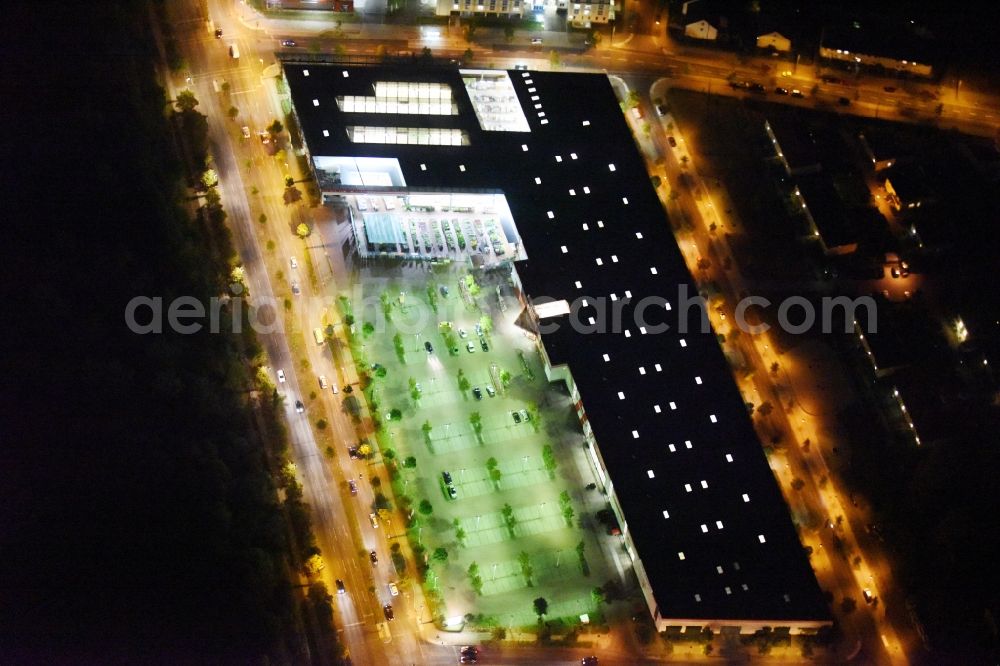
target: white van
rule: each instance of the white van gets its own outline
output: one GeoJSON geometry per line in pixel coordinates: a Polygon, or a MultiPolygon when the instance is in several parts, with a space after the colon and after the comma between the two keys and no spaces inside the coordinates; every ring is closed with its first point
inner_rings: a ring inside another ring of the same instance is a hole
{"type": "Polygon", "coordinates": [[[237,43],[233,42],[229,47],[229,53],[232,59],[239,59],[240,55],[237,43]]]}
{"type": "Polygon", "coordinates": [[[318,327],[313,330],[315,342],[316,340],[317,345],[322,346],[325,342],[325,337],[322,329],[318,327]]]}

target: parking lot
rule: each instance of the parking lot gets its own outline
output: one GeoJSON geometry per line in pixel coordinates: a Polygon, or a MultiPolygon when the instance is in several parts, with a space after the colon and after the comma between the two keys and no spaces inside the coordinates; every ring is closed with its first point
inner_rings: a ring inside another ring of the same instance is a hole
{"type": "Polygon", "coordinates": [[[569,406],[568,397],[548,385],[533,342],[514,322],[520,309],[504,280],[497,283],[469,286],[464,268],[453,266],[444,272],[416,271],[385,281],[385,293],[392,294],[389,320],[363,340],[365,361],[385,368],[369,390],[384,428],[379,439],[383,454],[388,448],[399,473],[394,485],[399,503],[412,507],[416,521],[408,533],[412,543],[425,546],[431,567],[428,585],[441,594],[448,617],[482,613],[518,627],[535,623],[532,600],[542,595],[549,603],[549,617],[565,617],[594,612],[590,590],[612,578],[594,533],[579,527],[585,503],[598,501],[596,491],[587,490],[589,467],[582,470],[573,455],[583,440],[569,406]],[[437,308],[430,324],[417,333],[402,323],[421,307],[430,311],[431,292],[437,308]]]}

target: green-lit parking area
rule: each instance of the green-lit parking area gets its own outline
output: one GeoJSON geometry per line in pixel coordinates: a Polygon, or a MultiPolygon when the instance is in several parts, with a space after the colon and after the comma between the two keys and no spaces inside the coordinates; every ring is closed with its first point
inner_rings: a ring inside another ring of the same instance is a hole
{"type": "Polygon", "coordinates": [[[537,620],[533,603],[539,596],[548,602],[547,618],[577,622],[583,613],[595,619],[594,589],[612,578],[594,531],[580,528],[581,517],[593,523],[593,508],[604,504],[598,491],[586,488],[593,480],[582,458],[582,436],[562,386],[548,384],[534,342],[515,322],[520,310],[503,270],[472,274],[463,267],[421,265],[397,270],[388,278],[372,268],[364,279],[366,308],[340,302],[351,311],[355,332],[353,350],[360,367],[370,369],[371,384],[364,393],[375,407],[379,447],[386,472],[376,462],[372,472],[391,477],[398,505],[410,526],[390,525],[388,535],[407,535],[419,561],[426,556],[425,589],[439,618],[486,617],[473,623],[498,627],[533,626],[537,620]]]}

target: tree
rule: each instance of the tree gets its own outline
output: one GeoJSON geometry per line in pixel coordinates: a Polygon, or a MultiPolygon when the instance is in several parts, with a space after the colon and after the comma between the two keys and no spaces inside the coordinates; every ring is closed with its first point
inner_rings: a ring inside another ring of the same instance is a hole
{"type": "Polygon", "coordinates": [[[795,477],[791,483],[793,490],[799,491],[803,489],[806,483],[800,478],[795,477]]]}
{"type": "Polygon", "coordinates": [[[460,391],[467,391],[470,387],[470,383],[467,377],[466,377],[463,369],[459,369],[458,374],[458,384],[460,391]]]}
{"type": "Polygon", "coordinates": [[[435,549],[432,555],[433,559],[439,562],[446,562],[448,558],[448,552],[444,547],[439,547],[435,549]]]}
{"type": "Polygon", "coordinates": [[[488,335],[492,333],[493,329],[493,322],[492,318],[488,315],[483,315],[480,319],[479,323],[484,335],[488,335]]]}
{"type": "Polygon", "coordinates": [[[183,113],[186,112],[193,111],[199,103],[193,92],[187,89],[179,92],[175,101],[175,104],[178,110],[183,113]]]}
{"type": "Polygon", "coordinates": [[[433,58],[431,49],[425,46],[421,51],[421,58],[425,61],[429,61],[433,58]]]}
{"type": "Polygon", "coordinates": [[[557,466],[557,462],[555,459],[554,453],[551,445],[547,444],[543,448],[542,453],[543,463],[551,478],[554,478],[554,473],[557,466]]]}
{"type": "Polygon", "coordinates": [[[462,527],[457,528],[455,533],[456,539],[460,545],[465,546],[466,532],[462,527]]]}
{"type": "Polygon", "coordinates": [[[479,574],[480,569],[477,563],[473,561],[470,565],[467,571],[470,581],[470,583],[477,595],[482,595],[482,590],[483,582],[481,577],[479,574]]]}
{"type": "Polygon", "coordinates": [[[373,451],[371,445],[367,441],[363,441],[358,448],[358,455],[362,458],[367,458],[371,456],[373,451]]]}
{"type": "Polygon", "coordinates": [[[468,43],[472,43],[474,40],[474,36],[477,29],[477,26],[474,20],[469,20],[463,28],[463,34],[465,39],[468,43]]]}
{"type": "Polygon", "coordinates": [[[599,607],[601,603],[606,603],[606,594],[603,588],[599,587],[594,587],[591,591],[591,598],[593,603],[595,607],[599,607]]]}
{"type": "Polygon", "coordinates": [[[325,568],[325,563],[323,557],[317,553],[310,556],[305,563],[305,569],[309,575],[313,575],[317,574],[325,568]]]}
{"type": "Polygon", "coordinates": [[[625,104],[628,109],[632,109],[638,107],[641,99],[639,93],[635,90],[630,90],[626,98],[625,104]]]}
{"type": "Polygon", "coordinates": [[[474,59],[474,54],[471,48],[467,48],[462,54],[462,58],[463,64],[468,65],[474,59]]]}
{"type": "Polygon", "coordinates": [[[431,504],[428,500],[424,499],[419,504],[418,510],[426,516],[430,516],[433,512],[433,508],[431,504]]]}
{"type": "Polygon", "coordinates": [[[235,120],[239,114],[239,110],[236,106],[232,106],[228,109],[227,114],[230,120],[235,120]]]}
{"type": "Polygon", "coordinates": [[[518,558],[524,578],[525,578],[527,587],[533,587],[533,565],[531,564],[530,555],[525,551],[520,551],[518,558]]]}
{"type": "Polygon", "coordinates": [[[299,237],[305,239],[310,235],[311,231],[310,227],[306,223],[301,223],[296,227],[296,232],[299,237]]]}
{"type": "Polygon", "coordinates": [[[265,225],[267,221],[267,217],[265,213],[261,213],[258,218],[258,222],[263,225],[264,223],[265,225]]]}
{"type": "Polygon", "coordinates": [[[365,337],[370,337],[374,333],[375,329],[374,325],[369,322],[365,322],[362,326],[362,332],[365,337]]]}
{"type": "Polygon", "coordinates": [[[772,375],[777,375],[779,371],[780,367],[779,363],[776,361],[772,363],[770,367],[770,371],[772,375]]]}
{"type": "Polygon", "coordinates": [[[504,26],[504,35],[507,42],[511,42],[514,38],[515,34],[515,29],[513,25],[509,24],[504,26]]]}
{"type": "Polygon", "coordinates": [[[770,401],[765,401],[760,405],[758,406],[757,411],[764,419],[768,418],[774,409],[773,405],[770,401]]]}
{"type": "Polygon", "coordinates": [[[535,614],[539,616],[539,621],[548,611],[548,603],[546,599],[542,597],[538,597],[533,602],[533,607],[535,614]]]}
{"type": "Polygon", "coordinates": [[[499,490],[499,484],[502,478],[502,472],[498,468],[494,468],[489,471],[490,480],[492,480],[496,489],[499,490]]]}
{"type": "Polygon", "coordinates": [[[512,379],[511,373],[507,370],[500,371],[500,378],[501,384],[505,387],[509,385],[512,379]]]}
{"type": "Polygon", "coordinates": [[[552,68],[558,68],[561,63],[561,58],[558,52],[551,50],[549,56],[549,63],[552,68]]]}
{"type": "Polygon", "coordinates": [[[417,459],[413,456],[408,456],[403,462],[403,467],[411,469],[415,468],[417,464],[417,459]]]}
{"type": "Polygon", "coordinates": [[[389,420],[399,421],[402,417],[402,411],[397,408],[392,408],[389,413],[389,420]]]}
{"type": "Polygon", "coordinates": [[[687,167],[690,160],[690,158],[686,155],[682,155],[680,159],[683,168],[687,167]]]}
{"type": "Polygon", "coordinates": [[[700,257],[697,262],[697,268],[702,271],[707,271],[711,266],[711,261],[704,257],[700,257]]]}
{"type": "Polygon", "coordinates": [[[276,118],[266,129],[273,138],[275,137],[284,131],[283,124],[276,118]]]}
{"type": "Polygon", "coordinates": [[[319,419],[316,424],[317,429],[321,430],[325,430],[328,426],[328,425],[327,421],[323,419],[319,419]]]}

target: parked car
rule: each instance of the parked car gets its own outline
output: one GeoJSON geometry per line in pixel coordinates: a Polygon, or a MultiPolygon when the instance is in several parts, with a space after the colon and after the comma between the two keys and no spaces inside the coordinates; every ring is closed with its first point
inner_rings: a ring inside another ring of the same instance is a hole
{"type": "Polygon", "coordinates": [[[450,485],[453,483],[453,479],[449,471],[443,471],[442,476],[443,480],[446,485],[450,485]]]}
{"type": "Polygon", "coordinates": [[[479,651],[477,647],[473,646],[463,646],[460,650],[460,663],[469,663],[473,664],[478,663],[479,651]]]}
{"type": "Polygon", "coordinates": [[[249,139],[251,135],[251,134],[250,130],[248,126],[243,126],[241,132],[242,130],[242,135],[244,139],[249,139]]]}
{"type": "Polygon", "coordinates": [[[466,348],[469,353],[473,353],[475,351],[475,347],[473,343],[471,341],[467,343],[466,348]]]}
{"type": "Polygon", "coordinates": [[[373,528],[378,528],[378,521],[376,516],[374,513],[370,513],[369,518],[373,528]]]}
{"type": "Polygon", "coordinates": [[[394,619],[394,615],[393,608],[391,604],[387,604],[383,606],[383,610],[386,620],[390,621],[394,619]]]}
{"type": "Polygon", "coordinates": [[[483,352],[488,352],[489,350],[489,346],[485,338],[481,337],[480,342],[481,348],[483,352]]]}
{"type": "Polygon", "coordinates": [[[321,375],[318,378],[320,388],[325,390],[328,386],[328,383],[325,376],[321,375]]]}
{"type": "Polygon", "coordinates": [[[536,37],[535,37],[531,39],[531,44],[534,45],[539,45],[543,43],[543,42],[542,38],[536,37]]]}
{"type": "Polygon", "coordinates": [[[301,400],[296,400],[295,405],[296,412],[300,414],[304,412],[304,406],[301,400]]]}
{"type": "Polygon", "coordinates": [[[666,114],[668,110],[666,105],[662,104],[656,106],[657,115],[662,116],[666,115],[666,114]]]}
{"type": "Polygon", "coordinates": [[[520,424],[522,419],[521,418],[520,414],[516,411],[512,412],[511,413],[512,417],[514,421],[516,424],[520,424]]]}
{"type": "Polygon", "coordinates": [[[585,657],[581,660],[581,666],[598,666],[598,658],[592,655],[585,657]]]}
{"type": "Polygon", "coordinates": [[[495,388],[491,385],[487,384],[485,388],[487,393],[490,397],[495,397],[496,393],[495,388]]]}
{"type": "Polygon", "coordinates": [[[475,387],[471,390],[474,396],[477,401],[482,400],[483,397],[481,389],[479,387],[475,387]]]}
{"type": "Polygon", "coordinates": [[[391,596],[398,596],[399,592],[395,582],[388,583],[388,588],[391,596]]]}
{"type": "Polygon", "coordinates": [[[281,45],[284,47],[293,47],[297,46],[297,44],[294,40],[290,39],[285,39],[281,41],[281,45]]]}
{"type": "Polygon", "coordinates": [[[378,557],[376,551],[372,550],[369,554],[370,560],[373,565],[376,565],[378,562],[378,557]]]}
{"type": "Polygon", "coordinates": [[[465,339],[468,335],[467,331],[463,328],[459,328],[459,337],[463,339],[465,339]]]}
{"type": "Polygon", "coordinates": [[[291,256],[289,262],[290,260],[290,267],[293,269],[297,269],[298,267],[297,259],[293,256],[291,256]]]}
{"type": "Polygon", "coordinates": [[[348,447],[349,457],[352,459],[359,459],[360,457],[358,450],[359,447],[351,446],[348,447]]]}
{"type": "Polygon", "coordinates": [[[863,594],[866,604],[872,604],[875,598],[870,589],[865,588],[863,590],[863,594]]]}
{"type": "Polygon", "coordinates": [[[353,480],[349,480],[348,483],[351,496],[356,496],[358,492],[357,483],[353,480]]]}

